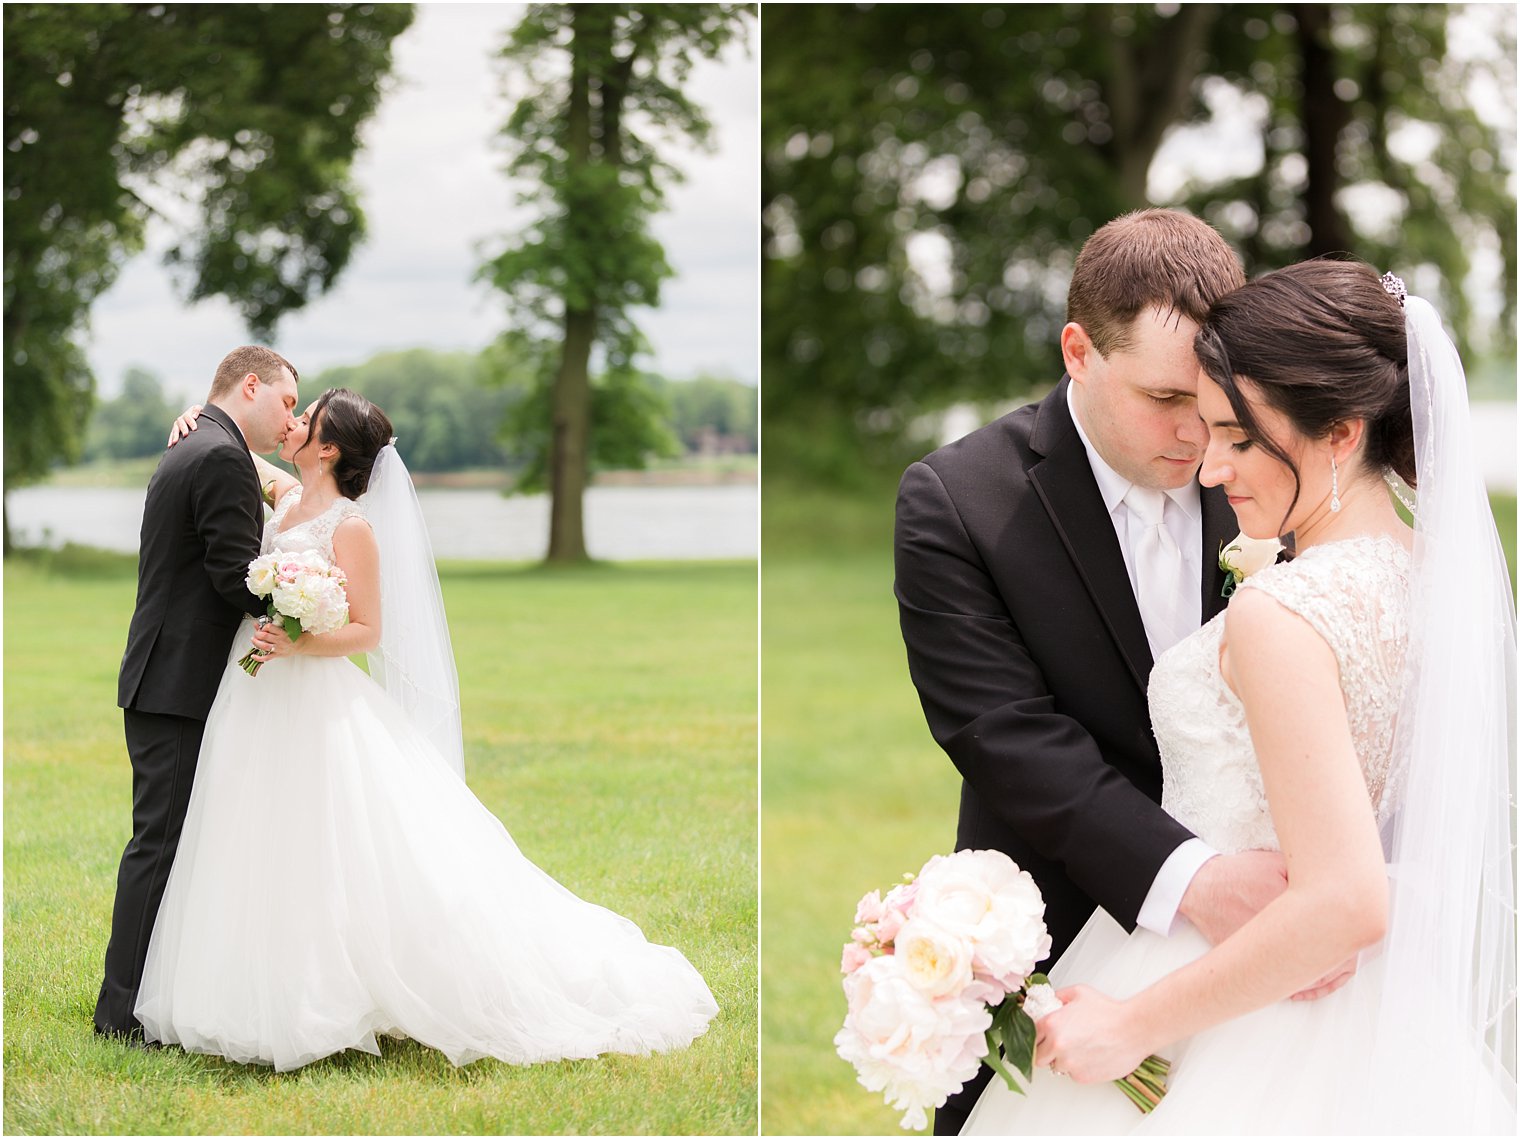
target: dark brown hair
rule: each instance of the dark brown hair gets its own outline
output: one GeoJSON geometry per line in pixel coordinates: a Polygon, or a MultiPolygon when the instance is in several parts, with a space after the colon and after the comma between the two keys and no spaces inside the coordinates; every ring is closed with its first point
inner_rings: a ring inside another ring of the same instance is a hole
{"type": "Polygon", "coordinates": [[[1080,324],[1099,353],[1105,355],[1129,346],[1134,319],[1149,306],[1159,306],[1167,316],[1177,312],[1200,324],[1212,302],[1246,282],[1240,258],[1219,233],[1203,221],[1176,210],[1156,208],[1127,213],[1105,224],[1084,243],[1075,264],[1067,298],[1067,321],[1080,324]]]}
{"type": "Polygon", "coordinates": [[[236,348],[227,354],[218,365],[208,397],[208,402],[222,398],[232,391],[250,372],[257,375],[261,383],[273,383],[277,378],[281,367],[288,368],[294,380],[299,380],[299,375],[294,366],[282,356],[267,347],[249,345],[236,348]]]}
{"type": "Polygon", "coordinates": [[[297,453],[315,441],[334,444],[340,453],[332,469],[340,493],[350,499],[357,499],[367,489],[376,457],[393,435],[393,426],[385,413],[371,402],[349,389],[338,388],[325,391],[311,410],[310,424],[313,432],[297,453]]]}
{"type": "Polygon", "coordinates": [[[1375,270],[1358,261],[1318,259],[1270,272],[1215,302],[1195,339],[1195,352],[1202,368],[1225,392],[1245,437],[1288,466],[1295,479],[1294,507],[1301,490],[1300,472],[1283,448],[1264,434],[1241,389],[1249,383],[1267,404],[1286,417],[1298,433],[1310,439],[1323,439],[1337,422],[1365,420],[1363,448],[1367,476],[1376,477],[1389,467],[1413,487],[1416,475],[1408,379],[1405,323],[1402,305],[1384,289],[1375,270]]]}

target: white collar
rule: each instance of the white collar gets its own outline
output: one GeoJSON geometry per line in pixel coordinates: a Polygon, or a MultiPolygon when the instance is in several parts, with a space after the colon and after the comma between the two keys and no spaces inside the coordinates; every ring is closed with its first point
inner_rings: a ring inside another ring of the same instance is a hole
{"type": "MultiPolygon", "coordinates": [[[[1107,510],[1112,515],[1134,483],[1118,473],[1105,461],[1093,445],[1084,430],[1077,413],[1074,400],[1075,380],[1068,381],[1067,402],[1072,421],[1086,452],[1091,469],[1107,510]]],[[[1190,521],[1201,523],[1201,502],[1199,485],[1196,478],[1181,487],[1163,491],[1187,516],[1190,521]]]]}

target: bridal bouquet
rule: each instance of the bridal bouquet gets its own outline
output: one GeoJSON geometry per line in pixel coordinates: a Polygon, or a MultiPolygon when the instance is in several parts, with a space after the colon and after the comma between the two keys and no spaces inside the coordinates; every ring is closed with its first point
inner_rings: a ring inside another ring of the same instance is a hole
{"type": "MultiPolygon", "coordinates": [[[[246,578],[247,587],[256,597],[268,597],[268,616],[281,621],[288,636],[294,641],[304,630],[319,634],[333,631],[342,626],[349,616],[344,573],[314,550],[296,553],[274,553],[258,557],[250,563],[246,578]]],[[[249,675],[256,675],[263,662],[254,659],[254,651],[250,650],[238,663],[249,675]]]]}
{"type": "MultiPolygon", "coordinates": [[[[1044,923],[1044,899],[1030,875],[1000,851],[967,850],[931,858],[921,871],[884,895],[875,890],[861,898],[841,963],[848,1009],[844,1025],[833,1040],[839,1055],[856,1066],[859,1082],[870,1091],[884,1091],[888,1105],[905,1112],[900,1123],[907,1130],[927,1127],[927,1107],[939,1107],[986,1063],[1015,1091],[1021,1090],[1005,1062],[1032,1079],[1037,1020],[1061,1005],[1036,963],[1049,954],[1051,942],[1044,923]]],[[[1127,1080],[1115,1081],[1143,1111],[1149,1111],[1164,1093],[1165,1062],[1152,1056],[1127,1080]]]]}

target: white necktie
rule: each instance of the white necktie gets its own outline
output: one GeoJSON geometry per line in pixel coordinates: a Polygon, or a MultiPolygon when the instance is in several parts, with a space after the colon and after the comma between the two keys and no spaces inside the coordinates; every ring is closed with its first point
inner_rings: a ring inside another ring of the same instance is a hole
{"type": "Polygon", "coordinates": [[[1159,490],[1133,485],[1123,499],[1132,514],[1131,553],[1135,570],[1138,604],[1154,659],[1182,638],[1178,625],[1183,593],[1188,585],[1181,551],[1164,524],[1166,495],[1159,490]]]}

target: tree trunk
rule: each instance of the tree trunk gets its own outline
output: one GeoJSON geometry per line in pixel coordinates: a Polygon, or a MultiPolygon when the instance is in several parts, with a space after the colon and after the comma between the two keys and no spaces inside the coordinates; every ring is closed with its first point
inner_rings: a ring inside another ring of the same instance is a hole
{"type": "Polygon", "coordinates": [[[1093,43],[1107,45],[1110,63],[1105,102],[1110,110],[1111,141],[1099,148],[1115,176],[1119,199],[1127,210],[1148,206],[1147,184],[1149,168],[1167,128],[1179,120],[1192,97],[1192,85],[1200,73],[1209,31],[1218,18],[1218,6],[1212,3],[1182,4],[1150,40],[1141,43],[1137,33],[1122,37],[1113,32],[1116,14],[1114,5],[1094,5],[1088,9],[1089,30],[1093,43]]]}
{"type": "Polygon", "coordinates": [[[1335,93],[1335,61],[1330,39],[1331,9],[1302,3],[1293,7],[1302,59],[1302,100],[1300,112],[1307,172],[1303,201],[1310,235],[1305,255],[1312,257],[1351,250],[1353,243],[1344,218],[1336,208],[1334,197],[1339,181],[1336,161],[1338,141],[1351,119],[1350,107],[1335,93]]]}
{"type": "MultiPolygon", "coordinates": [[[[595,306],[578,304],[576,297],[565,298],[564,337],[552,394],[551,437],[549,447],[550,531],[547,561],[552,564],[572,564],[588,560],[584,537],[583,500],[589,466],[590,418],[589,358],[596,327],[595,306]]],[[[588,42],[585,5],[573,5],[570,92],[567,110],[567,158],[570,179],[591,163],[591,69],[589,56],[596,48],[588,42]]]]}
{"type": "Polygon", "coordinates": [[[567,309],[560,367],[554,381],[550,457],[551,518],[547,562],[563,564],[588,561],[584,537],[583,496],[587,480],[590,427],[589,359],[595,328],[594,309],[567,309]]]}

